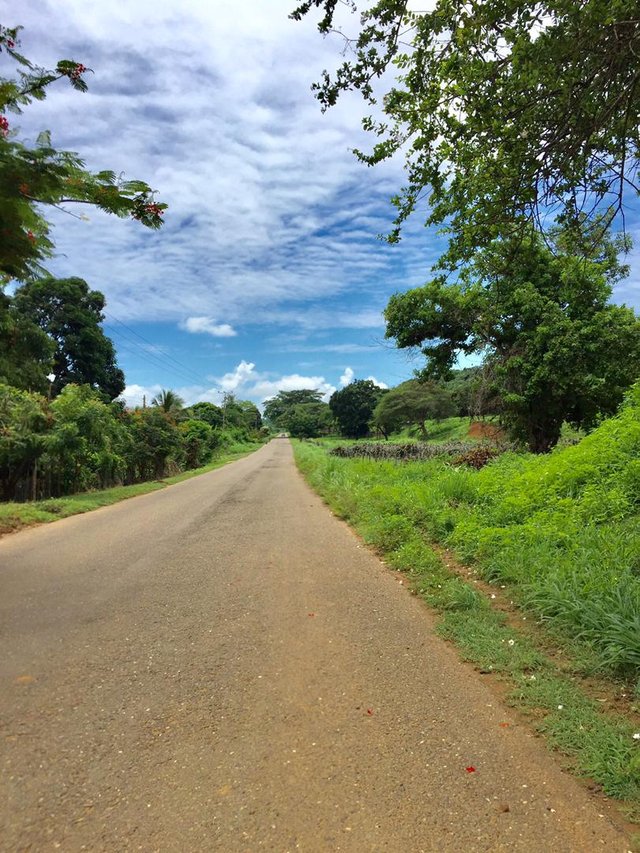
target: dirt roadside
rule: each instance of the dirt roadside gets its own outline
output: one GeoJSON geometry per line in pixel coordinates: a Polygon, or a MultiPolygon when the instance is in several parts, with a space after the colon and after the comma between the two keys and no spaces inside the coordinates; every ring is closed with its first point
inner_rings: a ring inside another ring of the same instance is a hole
{"type": "Polygon", "coordinates": [[[275,440],[252,456],[164,491],[8,537],[0,541],[0,692],[2,780],[0,850],[289,851],[627,851],[630,845],[580,786],[560,770],[545,750],[444,642],[434,636],[430,614],[310,491],[295,469],[288,440],[275,440]]]}

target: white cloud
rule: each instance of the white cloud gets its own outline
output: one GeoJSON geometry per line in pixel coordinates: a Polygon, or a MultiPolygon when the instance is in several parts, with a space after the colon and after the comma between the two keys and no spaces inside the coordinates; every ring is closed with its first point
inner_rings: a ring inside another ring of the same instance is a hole
{"type": "Polygon", "coordinates": [[[255,383],[249,390],[250,394],[259,402],[263,402],[267,399],[276,395],[280,391],[288,391],[306,389],[322,391],[323,399],[327,400],[337,389],[321,376],[302,376],[298,374],[291,374],[272,380],[265,379],[255,383]]]}
{"type": "Polygon", "coordinates": [[[343,387],[349,384],[353,381],[355,374],[351,367],[346,367],[344,371],[339,380],[340,385],[343,387]]]}
{"type": "Polygon", "coordinates": [[[123,399],[127,407],[132,408],[143,405],[146,401],[146,405],[150,405],[152,400],[162,389],[160,385],[144,386],[136,384],[127,385],[119,399],[123,399]]]}
{"type": "Polygon", "coordinates": [[[366,377],[366,379],[372,382],[380,388],[385,389],[389,387],[386,383],[380,381],[373,376],[369,375],[371,376],[366,377]]]}
{"type": "Polygon", "coordinates": [[[215,337],[233,337],[238,334],[231,325],[226,323],[221,324],[217,324],[212,318],[204,316],[195,316],[187,318],[184,322],[179,324],[183,330],[196,334],[201,333],[208,334],[215,337]]]}
{"type": "Polygon", "coordinates": [[[275,395],[280,391],[286,391],[302,389],[312,389],[321,391],[326,400],[337,389],[321,376],[304,376],[296,373],[273,378],[271,374],[257,372],[254,363],[242,360],[233,371],[229,372],[217,380],[219,385],[224,391],[231,392],[242,398],[249,399],[259,403],[275,395]]]}
{"type": "Polygon", "coordinates": [[[51,0],[40,0],[36,8],[22,10],[24,52],[39,62],[54,64],[59,57],[70,55],[94,69],[87,97],[58,84],[46,101],[31,105],[18,122],[31,139],[43,126],[51,129],[55,145],[80,152],[90,168],[108,168],[149,181],[169,207],[164,228],[158,234],[91,209],[89,224],[53,211],[58,256],[49,265],[56,275],[79,274],[104,293],[113,312],[126,321],[197,321],[191,331],[231,337],[231,329],[259,317],[261,323],[288,324],[300,310],[306,328],[368,328],[382,325],[380,311],[391,288],[405,286],[407,263],[439,254],[419,233],[414,244],[404,241],[402,249],[376,241],[376,234],[390,229],[394,213],[388,199],[400,183],[400,163],[391,162],[371,171],[358,162],[349,148],[369,144],[360,126],[358,100],[346,98],[324,116],[308,89],[321,70],[341,64],[341,38],[320,39],[311,17],[300,24],[288,19],[292,0],[247,0],[239,14],[236,0],[218,0],[213,4],[189,0],[179,9],[145,0],[113,0],[107,7],[66,0],[64,16],[51,0]],[[355,297],[348,310],[326,309],[329,299],[355,297]],[[375,277],[385,281],[382,299],[375,294],[375,277]]]}
{"type": "Polygon", "coordinates": [[[255,377],[255,364],[242,360],[233,371],[225,374],[219,381],[220,387],[225,391],[234,393],[247,384],[251,379],[255,377]]]}
{"type": "MultiPolygon", "coordinates": [[[[355,371],[350,367],[346,367],[339,380],[340,385],[344,387],[353,382],[355,377],[355,371]]],[[[372,382],[379,387],[384,389],[388,388],[388,385],[369,374],[365,379],[372,382]]]]}

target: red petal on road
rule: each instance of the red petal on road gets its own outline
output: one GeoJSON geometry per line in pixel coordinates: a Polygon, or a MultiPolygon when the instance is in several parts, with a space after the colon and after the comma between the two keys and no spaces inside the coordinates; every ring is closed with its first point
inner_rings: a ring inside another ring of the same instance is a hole
{"type": "Polygon", "coordinates": [[[367,715],[372,716],[374,712],[373,709],[369,708],[368,707],[367,712],[366,710],[367,715]]]}
{"type": "Polygon", "coordinates": [[[466,767],[466,773],[471,773],[476,772],[476,768],[472,766],[470,766],[466,767]]]}

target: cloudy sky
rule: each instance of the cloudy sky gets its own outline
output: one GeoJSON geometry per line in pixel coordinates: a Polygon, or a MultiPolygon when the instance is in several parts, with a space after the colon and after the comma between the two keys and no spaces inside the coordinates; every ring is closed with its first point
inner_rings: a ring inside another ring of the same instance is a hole
{"type": "MultiPolygon", "coordinates": [[[[400,162],[369,169],[358,163],[349,148],[367,145],[360,128],[363,104],[354,94],[323,116],[309,89],[322,70],[342,62],[340,37],[320,38],[313,19],[298,24],[287,18],[296,0],[185,0],[179,4],[156,0],[30,0],[7,25],[23,24],[22,51],[34,62],[52,67],[62,57],[89,65],[89,94],[82,95],[59,83],[45,102],[31,106],[20,120],[22,137],[32,138],[39,129],[51,129],[55,146],[79,152],[92,170],[109,169],[148,181],[169,206],[160,233],[89,210],[89,222],[61,213],[55,216],[57,256],[48,266],[55,275],[79,275],[107,296],[107,333],[113,338],[128,382],[126,397],[132,404],[164,387],[176,389],[187,401],[218,400],[222,390],[259,402],[283,389],[314,387],[329,393],[354,378],[371,378],[390,386],[409,378],[417,365],[385,341],[381,313],[391,293],[424,283],[442,245],[416,218],[399,245],[389,246],[376,237],[389,230],[394,212],[388,201],[403,181],[400,162]]],[[[622,285],[615,298],[640,308],[640,255],[633,253],[631,278],[622,285]]]]}

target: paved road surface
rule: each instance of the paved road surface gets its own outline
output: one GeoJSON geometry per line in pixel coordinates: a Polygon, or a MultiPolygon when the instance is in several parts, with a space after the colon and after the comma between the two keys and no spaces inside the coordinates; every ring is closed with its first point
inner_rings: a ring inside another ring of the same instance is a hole
{"type": "Polygon", "coordinates": [[[363,851],[626,851],[628,845],[578,785],[558,770],[540,743],[517,726],[500,727],[510,716],[476,675],[434,633],[428,612],[308,489],[294,468],[289,441],[276,439],[252,456],[161,492],[7,537],[0,542],[0,680],[1,749],[0,848],[4,851],[363,851]]]}

